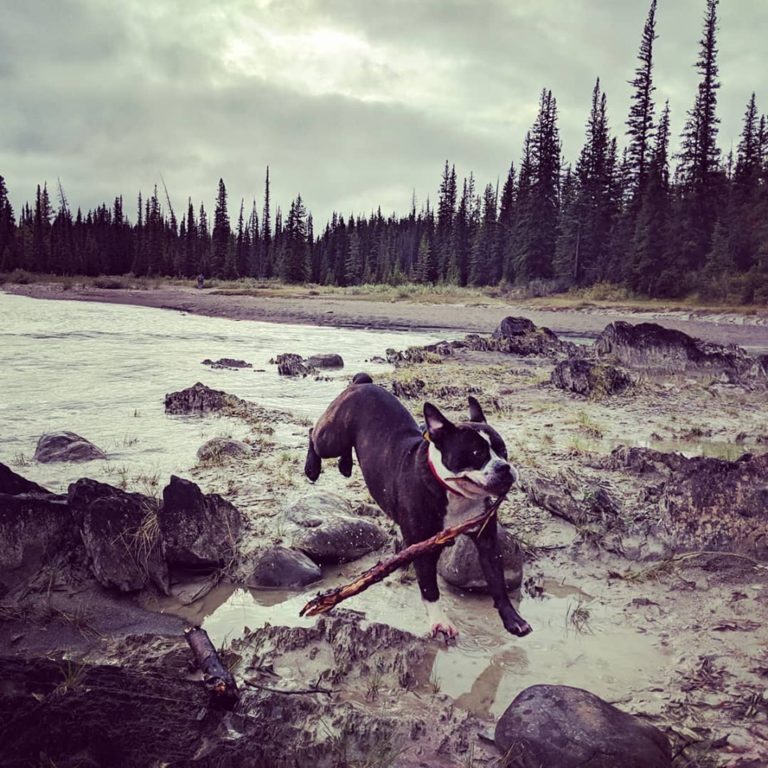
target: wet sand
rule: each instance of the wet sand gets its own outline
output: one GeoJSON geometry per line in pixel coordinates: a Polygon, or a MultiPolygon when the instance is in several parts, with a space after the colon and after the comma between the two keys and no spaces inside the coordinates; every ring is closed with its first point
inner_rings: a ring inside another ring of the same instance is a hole
{"type": "Polygon", "coordinates": [[[400,330],[443,330],[455,332],[491,332],[507,315],[521,315],[566,337],[596,337],[609,322],[620,320],[631,322],[656,322],[706,340],[722,344],[737,344],[753,352],[768,352],[768,316],[747,316],[704,311],[636,311],[590,307],[579,309],[539,309],[523,303],[512,303],[490,298],[485,301],[469,296],[466,303],[424,303],[413,301],[388,301],[336,295],[302,295],[295,297],[256,296],[219,292],[215,289],[197,289],[180,286],[166,286],[155,289],[109,289],[89,287],[73,287],[65,290],[60,284],[3,285],[5,291],[36,298],[103,302],[169,309],[208,316],[235,319],[327,326],[400,330]]]}

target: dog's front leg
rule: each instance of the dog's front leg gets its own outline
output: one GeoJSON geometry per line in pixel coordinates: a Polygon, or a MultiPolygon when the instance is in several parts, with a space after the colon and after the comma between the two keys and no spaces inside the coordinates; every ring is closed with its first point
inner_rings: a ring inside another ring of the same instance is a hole
{"type": "Polygon", "coordinates": [[[503,556],[498,543],[496,518],[492,517],[484,526],[479,533],[471,535],[478,550],[479,560],[491,595],[505,627],[512,634],[522,637],[530,633],[532,629],[528,623],[522,618],[512,605],[508,596],[504,579],[503,556]]]}
{"type": "Polygon", "coordinates": [[[434,552],[420,556],[413,561],[423,602],[427,610],[430,636],[435,637],[441,634],[448,640],[456,638],[459,630],[452,624],[443,611],[439,603],[439,589],[437,583],[437,564],[440,553],[434,552]]]}

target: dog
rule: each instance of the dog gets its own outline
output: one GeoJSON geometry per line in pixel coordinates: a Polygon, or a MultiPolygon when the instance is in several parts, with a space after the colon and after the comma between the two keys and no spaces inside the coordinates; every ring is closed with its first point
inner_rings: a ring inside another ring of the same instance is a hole
{"type": "MultiPolygon", "coordinates": [[[[407,546],[427,539],[443,529],[482,513],[492,497],[507,493],[517,480],[517,471],[509,462],[505,445],[498,433],[488,425],[478,400],[469,396],[469,421],[453,424],[431,402],[424,405],[424,432],[397,397],[374,383],[368,374],[358,373],[352,382],[330,405],[310,431],[304,474],[313,482],[320,476],[322,459],[339,458],[338,467],[343,476],[350,477],[353,466],[353,448],[370,494],[381,509],[399,525],[407,546]]],[[[498,543],[495,515],[479,532],[470,535],[476,545],[481,566],[496,608],[506,629],[514,635],[523,637],[533,630],[512,606],[505,587],[502,557],[498,543]]],[[[437,578],[438,552],[421,555],[414,563],[422,599],[426,606],[431,636],[444,635],[446,639],[454,639],[459,632],[440,608],[437,578]]]]}

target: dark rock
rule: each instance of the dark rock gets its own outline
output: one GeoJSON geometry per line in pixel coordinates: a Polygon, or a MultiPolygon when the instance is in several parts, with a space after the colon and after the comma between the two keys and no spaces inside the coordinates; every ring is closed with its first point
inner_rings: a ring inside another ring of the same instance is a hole
{"type": "Polygon", "coordinates": [[[575,768],[589,765],[593,768],[668,768],[672,765],[671,750],[668,740],[659,730],[620,710],[587,691],[566,686],[550,685],[535,685],[526,689],[517,696],[498,721],[495,732],[495,743],[503,754],[514,750],[516,765],[559,768],[575,768]]]}
{"type": "Polygon", "coordinates": [[[11,470],[7,465],[0,463],[0,494],[16,495],[21,494],[41,494],[46,495],[51,493],[41,486],[25,478],[11,470]]]}
{"type": "Polygon", "coordinates": [[[113,488],[111,492],[90,502],[82,514],[81,534],[94,576],[103,586],[125,592],[143,589],[151,582],[167,594],[169,590],[168,570],[164,557],[157,520],[157,502],[144,494],[129,493],[113,488]]]}
{"type": "Polygon", "coordinates": [[[395,379],[392,383],[392,390],[396,397],[403,399],[413,399],[422,397],[426,385],[424,381],[414,377],[413,379],[401,381],[395,379]]]}
{"type": "Polygon", "coordinates": [[[430,363],[441,363],[443,357],[454,355],[454,348],[455,342],[447,342],[443,341],[435,344],[426,345],[422,347],[410,347],[405,350],[396,350],[389,347],[385,352],[387,362],[396,366],[404,364],[429,362],[430,363]]]}
{"type": "Polygon", "coordinates": [[[166,394],[165,399],[165,413],[176,414],[184,415],[226,411],[244,402],[235,396],[219,390],[212,389],[199,382],[190,387],[174,393],[166,394]]]}
{"type": "Polygon", "coordinates": [[[207,441],[197,450],[197,459],[202,462],[215,463],[224,462],[232,459],[245,458],[253,456],[255,452],[254,447],[241,441],[228,438],[217,437],[207,441]]]}
{"type": "Polygon", "coordinates": [[[246,580],[246,584],[251,587],[283,588],[300,587],[316,582],[322,578],[322,573],[318,565],[302,552],[284,547],[273,547],[258,554],[248,566],[249,575],[246,580]]]}
{"type": "Polygon", "coordinates": [[[681,372],[719,376],[730,382],[737,382],[749,378],[766,378],[766,372],[759,359],[751,356],[743,349],[734,345],[726,346],[705,342],[681,332],[653,323],[642,323],[635,325],[622,321],[617,321],[608,325],[595,342],[595,351],[599,357],[610,356],[627,366],[668,373],[681,372]]]}
{"type": "Polygon", "coordinates": [[[79,544],[79,538],[65,497],[53,495],[0,493],[0,579],[7,589],[14,586],[33,574],[43,565],[51,563],[57,554],[66,551],[79,544]]]}
{"type": "Polygon", "coordinates": [[[308,363],[302,356],[294,353],[283,353],[270,360],[270,363],[278,365],[278,374],[285,376],[300,376],[304,377],[317,373],[316,368],[308,363]]]}
{"type": "Polygon", "coordinates": [[[317,563],[341,563],[354,560],[380,548],[388,541],[387,536],[376,524],[353,516],[351,505],[342,497],[332,493],[323,492],[306,495],[289,506],[283,514],[288,525],[286,537],[292,547],[304,552],[317,563]]]}
{"type": "Polygon", "coordinates": [[[107,459],[106,455],[102,450],[86,439],[72,432],[66,431],[43,434],[38,441],[34,456],[35,460],[45,463],[54,462],[83,462],[98,459],[107,459]]]}
{"type": "Polygon", "coordinates": [[[69,485],[67,499],[73,517],[81,527],[82,539],[90,559],[90,566],[97,580],[104,586],[127,592],[142,589],[151,581],[168,593],[168,576],[157,519],[157,500],[143,494],[126,492],[116,487],[87,478],[83,478],[69,485]]]}
{"type": "Polygon", "coordinates": [[[739,461],[728,461],[705,457],[688,458],[665,484],[659,502],[660,517],[658,521],[660,533],[674,551],[716,550],[742,553],[768,561],[768,454],[757,456],[745,454],[739,461]]]}
{"type": "Polygon", "coordinates": [[[319,368],[344,368],[344,362],[341,355],[333,353],[321,354],[310,356],[307,361],[307,364],[312,367],[319,368]]]}
{"type": "Polygon", "coordinates": [[[629,376],[622,370],[612,365],[580,358],[569,358],[558,363],[553,370],[550,380],[555,387],[581,395],[598,398],[622,392],[631,386],[632,382],[629,376]]]}
{"type": "MultiPolygon", "coordinates": [[[[487,583],[480,564],[475,543],[467,536],[461,535],[453,546],[446,548],[441,555],[438,565],[438,571],[444,580],[453,586],[472,592],[488,593],[487,583]]],[[[498,527],[498,537],[504,565],[505,583],[508,590],[518,589],[522,583],[523,563],[523,554],[515,539],[508,530],[498,527]]]]}
{"type": "Polygon", "coordinates": [[[523,317],[506,316],[501,322],[495,331],[493,332],[492,337],[498,339],[509,337],[520,336],[536,332],[538,330],[536,325],[530,319],[523,317]]]}
{"type": "Polygon", "coordinates": [[[163,489],[163,502],[158,514],[159,527],[165,542],[166,557],[169,564],[185,567],[204,568],[222,567],[235,557],[237,541],[242,527],[242,518],[238,509],[217,494],[204,495],[195,483],[171,475],[170,483],[163,489]]]}
{"type": "Polygon", "coordinates": [[[214,369],[234,369],[253,368],[252,364],[242,360],[227,358],[221,358],[215,362],[209,359],[202,360],[202,365],[207,365],[214,369]]]}

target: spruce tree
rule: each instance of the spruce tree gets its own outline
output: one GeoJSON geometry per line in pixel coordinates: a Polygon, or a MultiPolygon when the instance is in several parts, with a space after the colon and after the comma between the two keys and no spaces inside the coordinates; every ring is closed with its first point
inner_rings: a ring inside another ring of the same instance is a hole
{"type": "Polygon", "coordinates": [[[637,194],[641,188],[646,173],[650,152],[653,129],[654,105],[652,97],[655,87],[653,83],[653,45],[657,36],[655,32],[657,0],[652,0],[643,31],[638,57],[639,63],[635,71],[635,77],[630,83],[634,89],[627,125],[627,134],[629,138],[628,152],[633,194],[637,194]]]}
{"type": "Polygon", "coordinates": [[[214,215],[214,222],[211,240],[211,259],[210,266],[211,276],[218,277],[224,275],[227,264],[230,247],[231,228],[227,207],[227,194],[224,182],[220,178],[218,188],[218,192],[214,215]]]}

